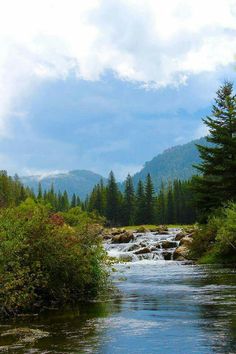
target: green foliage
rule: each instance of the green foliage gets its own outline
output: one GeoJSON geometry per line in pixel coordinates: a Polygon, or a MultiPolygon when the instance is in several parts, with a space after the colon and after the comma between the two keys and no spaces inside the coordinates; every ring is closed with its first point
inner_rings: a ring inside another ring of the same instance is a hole
{"type": "Polygon", "coordinates": [[[150,174],[148,174],[146,178],[145,189],[145,214],[144,212],[145,219],[145,223],[150,224],[154,223],[155,211],[155,205],[154,188],[150,174]]]}
{"type": "Polygon", "coordinates": [[[122,196],[120,192],[119,191],[118,186],[115,179],[114,173],[111,170],[109,177],[107,186],[106,199],[107,200],[106,205],[106,216],[112,225],[116,225],[119,221],[119,215],[121,211],[120,207],[121,205],[121,200],[122,196]]]}
{"type": "Polygon", "coordinates": [[[104,252],[98,236],[98,229],[94,226],[89,225],[73,228],[69,226],[57,215],[51,213],[49,207],[35,202],[31,199],[27,199],[21,206],[0,210],[0,218],[0,309],[1,315],[12,315],[23,312],[39,310],[46,306],[52,306],[80,300],[86,300],[97,295],[106,280],[106,273],[104,269],[104,252]]]}
{"type": "Polygon", "coordinates": [[[58,215],[61,215],[67,224],[71,226],[85,226],[88,224],[99,224],[101,225],[105,223],[105,218],[99,215],[95,210],[91,212],[87,212],[83,210],[80,206],[78,206],[70,209],[66,212],[59,212],[58,215]]]}
{"type": "Polygon", "coordinates": [[[210,216],[206,225],[201,226],[196,234],[193,239],[191,246],[191,253],[194,258],[199,259],[200,257],[200,262],[205,263],[216,263],[214,262],[225,263],[236,262],[236,204],[231,202],[226,206],[217,210],[215,213],[210,216]]]}
{"type": "Polygon", "coordinates": [[[201,213],[207,216],[209,212],[221,206],[226,202],[230,200],[232,201],[236,200],[236,113],[236,97],[233,91],[233,83],[226,82],[217,92],[217,96],[212,109],[212,115],[202,120],[209,129],[209,135],[206,140],[212,145],[205,146],[201,145],[197,145],[201,159],[201,163],[196,166],[203,176],[195,179],[196,202],[201,213]]]}
{"type": "Polygon", "coordinates": [[[133,225],[135,220],[135,195],[133,183],[132,178],[130,175],[128,175],[125,182],[125,190],[124,194],[122,211],[123,213],[123,223],[126,225],[133,225]]]}
{"type": "Polygon", "coordinates": [[[111,172],[108,185],[99,184],[95,186],[92,192],[83,205],[84,209],[90,212],[95,211],[100,215],[106,217],[109,225],[124,225],[126,226],[136,224],[136,225],[149,224],[163,224],[167,223],[172,224],[191,224],[195,222],[196,218],[196,212],[193,206],[193,193],[191,181],[183,181],[175,180],[173,184],[169,183],[167,188],[162,184],[159,193],[155,194],[151,176],[147,175],[145,184],[140,180],[135,193],[132,180],[131,175],[128,175],[125,184],[125,189],[123,195],[119,190],[113,173],[111,172]]]}
{"type": "Polygon", "coordinates": [[[140,180],[138,183],[136,194],[136,207],[135,220],[135,224],[140,225],[145,224],[145,199],[144,186],[142,181],[140,180]]]}

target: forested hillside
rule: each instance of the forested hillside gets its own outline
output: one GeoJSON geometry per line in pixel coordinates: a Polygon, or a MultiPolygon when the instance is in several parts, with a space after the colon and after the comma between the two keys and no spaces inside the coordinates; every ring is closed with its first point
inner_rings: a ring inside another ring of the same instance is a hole
{"type": "Polygon", "coordinates": [[[154,185],[156,191],[161,185],[161,181],[165,182],[172,181],[176,179],[183,180],[187,180],[197,173],[193,166],[194,164],[198,164],[200,161],[199,153],[197,149],[195,144],[199,144],[203,145],[207,144],[206,140],[205,138],[201,138],[183,145],[175,146],[166,150],[162,153],[153,158],[151,161],[146,162],[142,170],[134,175],[133,178],[134,186],[136,187],[139,180],[145,181],[145,179],[148,173],[150,174],[154,185]]]}

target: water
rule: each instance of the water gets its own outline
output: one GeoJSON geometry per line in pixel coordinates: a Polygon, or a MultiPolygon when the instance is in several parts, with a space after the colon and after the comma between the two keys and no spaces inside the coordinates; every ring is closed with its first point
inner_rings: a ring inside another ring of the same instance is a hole
{"type": "MultiPolygon", "coordinates": [[[[183,354],[236,353],[236,273],[234,269],[222,269],[222,267],[187,265],[182,262],[168,261],[163,260],[162,248],[154,249],[154,255],[150,254],[136,256],[128,247],[135,243],[140,245],[148,235],[142,235],[125,245],[116,244],[116,246],[108,243],[106,247],[111,254],[119,256],[127,252],[131,252],[132,262],[114,265],[117,271],[112,274],[113,281],[120,291],[121,296],[113,296],[107,301],[95,303],[72,310],[49,312],[41,316],[29,319],[23,318],[13,322],[2,323],[0,330],[2,335],[9,334],[0,337],[0,352],[15,353],[120,353],[134,354],[141,353],[179,353],[183,354]],[[27,328],[31,330],[40,330],[37,339],[31,334],[17,336],[14,332],[15,328],[27,328]]],[[[174,230],[172,235],[158,235],[151,235],[149,240],[145,241],[148,247],[160,241],[174,236],[174,230]]]]}

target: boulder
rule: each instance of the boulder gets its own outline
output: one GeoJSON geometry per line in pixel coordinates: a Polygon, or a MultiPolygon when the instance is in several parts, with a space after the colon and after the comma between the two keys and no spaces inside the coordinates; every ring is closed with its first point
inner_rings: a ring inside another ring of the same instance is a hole
{"type": "Polygon", "coordinates": [[[172,253],[167,251],[164,251],[162,254],[164,258],[164,260],[171,260],[172,258],[172,253]]]}
{"type": "Polygon", "coordinates": [[[183,261],[181,260],[186,260],[188,257],[189,253],[189,249],[185,246],[181,246],[177,247],[173,254],[173,259],[176,260],[183,261]]]}
{"type": "Polygon", "coordinates": [[[128,231],[125,232],[121,234],[116,235],[112,237],[112,243],[127,243],[134,239],[134,236],[132,232],[128,231]]]}
{"type": "Polygon", "coordinates": [[[162,242],[162,248],[166,249],[171,248],[173,248],[177,246],[176,242],[175,241],[171,241],[165,240],[162,242]]]}
{"type": "Polygon", "coordinates": [[[182,231],[178,233],[177,233],[175,237],[175,240],[178,241],[179,241],[186,236],[186,233],[182,231]]]}
{"type": "Polygon", "coordinates": [[[135,231],[138,233],[145,233],[149,232],[149,230],[143,226],[141,226],[135,231]]]}
{"type": "Polygon", "coordinates": [[[144,247],[144,248],[138,250],[134,252],[134,254],[139,255],[140,254],[144,254],[151,253],[151,251],[148,247],[144,247]]]}
{"type": "Polygon", "coordinates": [[[180,240],[179,246],[184,246],[189,247],[191,244],[193,240],[192,237],[190,237],[189,235],[184,237],[180,240]]]}
{"type": "Polygon", "coordinates": [[[127,232],[126,231],[124,228],[118,229],[120,228],[110,228],[112,229],[108,230],[108,233],[110,230],[110,234],[114,236],[117,235],[127,232]]]}

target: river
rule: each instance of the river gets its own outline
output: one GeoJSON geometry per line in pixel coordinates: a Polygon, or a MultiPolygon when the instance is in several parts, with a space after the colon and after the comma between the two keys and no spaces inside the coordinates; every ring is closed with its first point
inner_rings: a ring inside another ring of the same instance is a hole
{"type": "MultiPolygon", "coordinates": [[[[236,353],[236,273],[235,269],[216,266],[202,266],[187,264],[170,260],[164,260],[162,253],[167,251],[159,247],[150,254],[135,254],[137,247],[130,247],[137,244],[142,247],[153,244],[158,241],[173,240],[175,230],[172,230],[169,236],[153,235],[140,235],[128,244],[113,244],[108,242],[105,246],[110,254],[123,257],[126,252],[131,258],[132,262],[114,264],[115,271],[111,274],[114,285],[119,289],[120,295],[111,295],[111,298],[105,301],[82,306],[72,310],[60,310],[29,318],[23,318],[1,324],[0,352],[15,353],[93,353],[110,354],[123,353],[127,354],[148,353],[187,354],[236,353]]],[[[174,251],[173,247],[170,252],[174,251]]]]}

